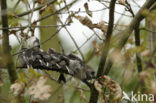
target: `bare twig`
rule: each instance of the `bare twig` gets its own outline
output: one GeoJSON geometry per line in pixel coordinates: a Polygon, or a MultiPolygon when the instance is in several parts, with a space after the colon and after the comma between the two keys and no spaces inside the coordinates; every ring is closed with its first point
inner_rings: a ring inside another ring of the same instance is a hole
{"type": "Polygon", "coordinates": [[[145,3],[135,16],[132,20],[130,24],[127,28],[128,29],[125,29],[121,34],[120,32],[116,35],[118,35],[116,44],[117,48],[115,49],[121,50],[125,44],[128,39],[130,35],[134,29],[137,23],[138,23],[145,18],[144,17],[142,14],[142,11],[146,9],[149,9],[151,5],[156,1],[154,0],[147,0],[145,3]]]}
{"type": "MultiPolygon", "coordinates": [[[[141,20],[145,18],[142,14],[142,11],[146,9],[149,9],[155,1],[156,0],[147,0],[144,4],[140,9],[133,19],[132,20],[130,24],[122,33],[120,32],[116,35],[119,37],[116,37],[116,41],[117,40],[115,43],[116,47],[114,51],[114,52],[119,51],[121,51],[122,47],[123,48],[127,41],[130,35],[135,28],[135,27],[141,20]]],[[[106,73],[109,73],[109,71],[112,65],[112,61],[110,59],[108,62],[108,66],[106,67],[108,72],[106,73]]]]}
{"type": "Polygon", "coordinates": [[[51,0],[53,1],[49,1],[42,5],[38,7],[33,9],[20,14],[15,15],[14,17],[21,17],[29,14],[30,13],[34,12],[35,11],[39,10],[45,6],[48,5],[55,3],[57,0],[51,0]]]}
{"type": "MultiPolygon", "coordinates": [[[[35,23],[43,20],[47,18],[53,16],[51,15],[59,14],[59,12],[60,12],[66,8],[66,6],[56,11],[45,16],[40,18],[33,23],[35,23]]],[[[74,1],[67,5],[68,7],[73,5],[76,1],[77,0],[74,1]]]]}
{"type": "MultiPolygon", "coordinates": [[[[83,54],[80,49],[72,35],[68,29],[64,26],[65,29],[74,43],[75,45],[75,46],[79,52],[84,62],[85,60],[83,54]]],[[[62,25],[63,25],[63,22],[60,20],[59,20],[62,25]]]]}
{"type": "Polygon", "coordinates": [[[21,0],[18,0],[13,8],[13,11],[14,13],[21,0]]]}
{"type": "Polygon", "coordinates": [[[19,28],[20,29],[31,28],[29,27],[34,28],[44,28],[55,27],[59,27],[64,26],[69,24],[65,24],[63,25],[35,25],[37,26],[32,25],[20,26],[16,26],[5,28],[0,28],[0,30],[7,29],[16,29],[19,28]]]}
{"type": "Polygon", "coordinates": [[[156,33],[155,31],[152,31],[146,28],[139,28],[140,30],[144,30],[149,32],[156,33]]]}
{"type": "MultiPolygon", "coordinates": [[[[135,43],[136,47],[139,47],[140,45],[140,32],[139,28],[140,22],[138,22],[135,27],[134,29],[135,35],[135,43]]],[[[141,58],[137,52],[136,54],[136,58],[137,62],[138,72],[141,72],[142,70],[142,63],[141,58]]],[[[126,4],[125,6],[129,12],[130,12],[133,17],[135,17],[135,15],[132,9],[130,4],[129,4],[127,0],[126,1],[127,6],[126,4]]]]}
{"type": "Polygon", "coordinates": [[[133,0],[134,4],[135,2],[135,5],[139,6],[137,7],[140,8],[142,7],[135,1],[137,0],[133,0]]]}
{"type": "Polygon", "coordinates": [[[129,4],[127,0],[125,1],[127,5],[124,6],[127,8],[127,9],[132,15],[133,18],[135,15],[132,9],[130,4],[129,4]]]}
{"type": "MultiPolygon", "coordinates": [[[[36,23],[46,19],[56,14],[57,14],[66,8],[66,6],[56,11],[45,16],[40,18],[32,23],[30,24],[32,25],[26,25],[25,27],[30,27],[34,25],[32,24],[36,24],[36,23]]],[[[72,6],[76,1],[77,0],[74,1],[69,4],[68,5],[68,6],[72,6]]],[[[15,30],[18,31],[22,30],[21,29],[20,27],[19,30],[15,30]]],[[[29,10],[29,12],[28,15],[30,12],[29,10]]],[[[26,28],[22,28],[24,29],[26,28]]],[[[68,25],[68,24],[67,23],[67,25],[68,25]]]]}
{"type": "Polygon", "coordinates": [[[77,51],[79,50],[77,49],[80,49],[91,39],[94,35],[95,34],[92,35],[88,38],[87,39],[81,46],[78,46],[80,47],[75,50],[74,49],[73,53],[77,51]]]}

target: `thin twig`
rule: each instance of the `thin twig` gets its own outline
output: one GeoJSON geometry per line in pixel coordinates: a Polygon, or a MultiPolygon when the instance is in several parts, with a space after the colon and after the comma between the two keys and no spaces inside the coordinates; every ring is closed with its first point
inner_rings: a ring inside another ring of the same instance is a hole
{"type": "Polygon", "coordinates": [[[57,0],[51,0],[53,1],[49,1],[36,8],[30,10],[20,14],[15,15],[14,17],[21,17],[27,15],[32,12],[39,10],[45,6],[48,5],[55,3],[57,0]]]}
{"type": "Polygon", "coordinates": [[[37,26],[32,25],[20,26],[16,26],[5,28],[0,28],[0,30],[7,29],[16,29],[19,28],[20,29],[31,28],[29,27],[34,28],[42,28],[55,27],[59,27],[68,25],[69,24],[65,24],[63,25],[35,25],[37,26]]]}
{"type": "Polygon", "coordinates": [[[139,28],[140,30],[144,30],[149,32],[156,33],[155,31],[152,31],[146,28],[139,28]]]}
{"type": "MultiPolygon", "coordinates": [[[[75,76],[69,73],[68,70],[64,69],[62,69],[55,67],[47,67],[43,66],[45,67],[41,66],[36,66],[32,68],[40,70],[42,70],[55,71],[60,73],[64,73],[73,77],[75,77],[75,76]]],[[[87,81],[81,80],[81,82],[83,82],[85,84],[89,87],[91,86],[91,83],[87,81]]],[[[27,67],[25,66],[18,66],[15,68],[20,69],[27,69],[27,67]]],[[[6,69],[6,67],[4,66],[2,67],[0,67],[2,69],[6,69]]],[[[55,82],[55,79],[54,80],[55,82]]]]}
{"type": "Polygon", "coordinates": [[[137,7],[140,8],[142,7],[135,1],[137,0],[133,0],[134,4],[135,2],[135,5],[139,6],[137,7]]]}
{"type": "Polygon", "coordinates": [[[92,35],[88,38],[87,39],[81,46],[78,47],[80,48],[78,48],[71,53],[73,53],[77,51],[79,50],[77,49],[81,49],[93,36],[96,36],[94,34],[92,35]]]}
{"type": "MultiPolygon", "coordinates": [[[[122,47],[123,48],[132,32],[135,28],[135,27],[137,24],[139,22],[145,18],[142,14],[142,11],[146,9],[148,9],[153,5],[151,4],[155,3],[155,0],[147,0],[144,4],[140,9],[132,20],[128,27],[121,33],[122,32],[117,33],[118,38],[117,36],[116,39],[118,41],[114,42],[116,43],[115,46],[116,47],[113,52],[120,51],[121,51],[122,47]]],[[[109,71],[112,66],[113,63],[109,58],[108,63],[107,67],[106,67],[108,72],[106,73],[108,74],[109,71]]]]}
{"type": "MultiPolygon", "coordinates": [[[[79,48],[79,47],[75,40],[70,32],[66,27],[65,25],[64,27],[65,29],[74,43],[75,45],[75,46],[79,52],[83,60],[84,62],[85,60],[83,54],[79,48]]],[[[63,22],[59,19],[61,24],[63,25],[63,22]]]]}
{"type": "Polygon", "coordinates": [[[124,5],[127,9],[132,15],[133,18],[135,15],[132,9],[130,4],[129,4],[127,0],[125,1],[127,5],[124,5]]]}
{"type": "Polygon", "coordinates": [[[13,11],[14,13],[21,0],[18,0],[13,8],[13,11]]]}
{"type": "MultiPolygon", "coordinates": [[[[63,11],[66,7],[66,6],[56,11],[45,16],[40,18],[33,23],[35,23],[43,20],[47,18],[53,16],[51,15],[59,14],[59,12],[63,11]]],[[[68,7],[73,5],[76,1],[71,2],[69,5],[68,3],[68,7]]]]}

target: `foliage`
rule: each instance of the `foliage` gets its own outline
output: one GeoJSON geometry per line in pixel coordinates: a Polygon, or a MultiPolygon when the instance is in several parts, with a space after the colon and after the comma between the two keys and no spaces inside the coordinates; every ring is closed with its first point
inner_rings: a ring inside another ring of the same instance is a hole
{"type": "MultiPolygon", "coordinates": [[[[132,102],[132,100],[122,99],[126,93],[128,97],[132,97],[132,92],[137,94],[135,98],[141,98],[140,94],[154,95],[156,98],[156,83],[155,79],[156,73],[156,20],[156,2],[153,0],[147,0],[144,5],[140,6],[135,0],[107,0],[109,1],[101,0],[85,0],[83,7],[84,11],[80,7],[77,11],[72,10],[73,5],[78,5],[77,0],[70,1],[66,0],[38,0],[34,1],[30,0],[15,0],[17,1],[8,0],[8,12],[1,11],[1,17],[8,13],[8,17],[3,21],[8,20],[8,27],[4,28],[4,24],[0,21],[1,28],[0,41],[4,41],[4,35],[7,34],[11,40],[17,41],[16,45],[11,48],[6,45],[6,47],[11,55],[10,59],[8,60],[3,56],[5,54],[3,49],[5,48],[4,43],[0,43],[0,102],[3,103],[125,103],[132,102]],[[96,73],[95,77],[90,80],[82,80],[68,73],[64,74],[67,82],[65,83],[58,81],[59,75],[63,73],[61,70],[47,70],[47,68],[34,66],[30,67],[23,66],[19,57],[22,49],[25,45],[25,42],[31,37],[40,35],[41,42],[40,46],[45,50],[52,48],[56,49],[57,52],[61,52],[61,55],[67,55],[73,53],[82,59],[84,68],[94,69],[96,73]],[[80,44],[76,41],[81,38],[74,38],[71,30],[73,23],[79,23],[81,27],[91,31],[93,35],[89,37],[87,33],[86,42],[80,44]],[[96,12],[104,12],[104,10],[109,10],[109,14],[108,21],[102,20],[98,22],[94,22],[93,18],[96,16],[96,12]],[[17,72],[18,78],[14,83],[11,81],[14,77],[8,71],[12,64],[4,65],[4,64],[11,59],[16,68],[13,72],[17,72]],[[69,50],[68,46],[70,44],[62,44],[65,40],[65,33],[69,36],[72,41],[75,48],[71,47],[69,50]],[[105,8],[93,11],[91,7],[93,2],[97,2],[105,8]],[[115,6],[122,6],[125,10],[124,14],[116,11],[115,6]],[[123,22],[122,17],[129,17],[130,24],[122,24],[123,22]],[[121,15],[118,22],[114,22],[114,17],[116,21],[116,14],[121,15]],[[83,52],[82,49],[86,43],[90,46],[83,52]],[[137,6],[138,12],[134,12],[135,8],[133,8],[134,3],[137,6]],[[63,34],[58,35],[62,29],[63,34]],[[4,32],[8,29],[8,33],[4,32]],[[140,21],[146,22],[144,24],[140,21]],[[11,38],[17,38],[15,40],[11,38]],[[80,14],[84,13],[84,15],[80,14]]],[[[143,100],[137,102],[146,103],[154,103],[156,100],[151,102],[143,98],[143,100]]]]}

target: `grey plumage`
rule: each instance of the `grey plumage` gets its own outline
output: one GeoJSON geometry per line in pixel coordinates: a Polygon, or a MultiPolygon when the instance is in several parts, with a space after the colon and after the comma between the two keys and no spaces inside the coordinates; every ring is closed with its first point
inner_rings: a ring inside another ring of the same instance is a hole
{"type": "Polygon", "coordinates": [[[74,76],[82,80],[88,80],[94,78],[95,78],[95,74],[94,70],[90,67],[85,65],[81,59],[75,55],[73,54],[69,54],[68,56],[70,59],[69,67],[71,71],[72,70],[74,76]]]}
{"type": "MultiPolygon", "coordinates": [[[[54,68],[56,69],[57,67],[58,71],[61,69],[67,71],[67,73],[76,77],[82,80],[88,80],[94,78],[94,73],[93,69],[90,69],[90,67],[86,66],[81,59],[77,56],[73,54],[65,55],[61,53],[55,51],[54,49],[50,48],[49,48],[48,52],[45,51],[40,48],[40,44],[38,39],[35,37],[31,37],[33,38],[30,38],[26,41],[27,43],[26,47],[21,49],[22,53],[20,55],[20,60],[22,65],[27,65],[27,67],[44,67],[52,69],[54,68]]],[[[60,75],[61,77],[59,78],[63,78],[63,81],[65,81],[62,74],[60,75]]]]}

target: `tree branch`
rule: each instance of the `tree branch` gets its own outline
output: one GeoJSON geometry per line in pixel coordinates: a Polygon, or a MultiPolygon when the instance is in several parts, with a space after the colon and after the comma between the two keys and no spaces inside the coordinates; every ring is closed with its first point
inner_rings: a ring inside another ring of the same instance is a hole
{"type": "MultiPolygon", "coordinates": [[[[138,25],[139,22],[145,18],[142,14],[142,11],[146,9],[149,9],[152,5],[153,4],[155,3],[155,0],[147,0],[144,4],[140,9],[132,20],[128,27],[123,31],[118,33],[116,38],[116,41],[112,41],[116,43],[115,45],[116,47],[114,51],[112,52],[121,51],[122,47],[123,48],[127,41],[130,35],[135,28],[137,24],[138,25]]],[[[110,64],[106,67],[107,69],[107,75],[109,73],[110,69],[112,66],[112,62],[109,58],[108,64],[110,64]]]]}
{"type": "MultiPolygon", "coordinates": [[[[106,40],[103,45],[104,45],[103,50],[102,48],[102,53],[98,69],[97,76],[97,77],[101,77],[99,76],[103,75],[104,71],[104,68],[108,53],[109,49],[110,41],[112,34],[113,30],[114,18],[114,14],[115,4],[116,0],[111,0],[110,5],[109,17],[109,21],[108,28],[106,36],[106,40]]],[[[94,85],[92,85],[91,90],[90,103],[97,103],[98,97],[98,92],[95,88],[94,85]]]]}
{"type": "Polygon", "coordinates": [[[144,19],[144,16],[142,14],[143,10],[148,9],[150,8],[155,1],[156,0],[147,0],[145,3],[135,16],[132,20],[130,24],[127,28],[127,30],[126,28],[123,32],[122,30],[122,34],[120,31],[117,35],[118,35],[117,40],[118,41],[114,43],[116,43],[116,49],[117,49],[121,50],[126,43],[130,35],[136,26],[140,21],[144,19]]]}
{"type": "MultiPolygon", "coordinates": [[[[2,41],[3,51],[4,57],[3,61],[5,64],[8,70],[9,76],[12,83],[16,81],[15,80],[17,79],[17,74],[15,68],[14,61],[13,63],[12,57],[10,53],[9,40],[9,33],[8,29],[3,29],[3,37],[2,41]]],[[[8,20],[7,9],[7,5],[6,0],[1,0],[1,9],[2,17],[1,15],[2,19],[2,27],[4,28],[8,28],[8,20]]]]}
{"type": "MultiPolygon", "coordinates": [[[[118,35],[117,41],[114,43],[116,43],[116,47],[114,51],[115,52],[119,50],[120,51],[126,43],[130,35],[136,26],[144,17],[142,14],[142,11],[146,9],[149,9],[151,6],[155,1],[156,0],[147,0],[143,6],[138,12],[131,22],[130,24],[125,31],[121,33],[120,31],[117,35],[118,35]]],[[[91,87],[91,90],[90,103],[97,103],[98,95],[98,93],[93,84],[91,87]]],[[[108,74],[110,69],[112,65],[112,63],[110,59],[108,62],[108,66],[106,67],[107,69],[107,74],[108,74]]],[[[99,76],[99,74],[102,74],[100,73],[96,75],[99,76]]],[[[104,60],[106,59],[102,59],[104,60]]],[[[102,61],[104,62],[106,61],[102,61]]]]}

